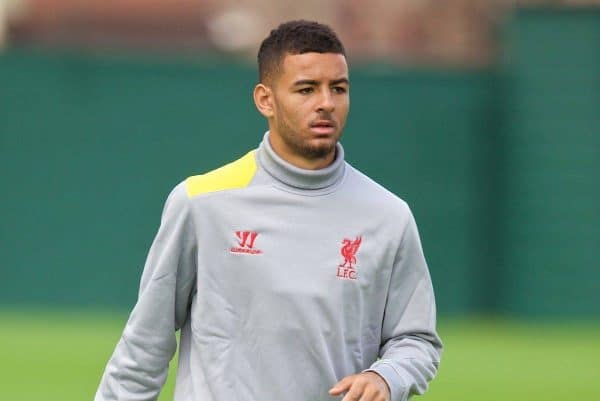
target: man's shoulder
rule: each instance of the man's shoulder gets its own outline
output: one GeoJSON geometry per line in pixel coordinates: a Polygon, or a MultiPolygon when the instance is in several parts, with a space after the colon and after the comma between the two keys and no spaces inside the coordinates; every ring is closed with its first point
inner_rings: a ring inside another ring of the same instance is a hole
{"type": "Polygon", "coordinates": [[[234,189],[243,188],[249,185],[256,173],[257,167],[254,149],[242,157],[232,162],[204,174],[191,176],[186,179],[181,184],[184,188],[188,198],[192,198],[204,194],[234,189]]]}
{"type": "Polygon", "coordinates": [[[383,186],[367,175],[348,163],[346,164],[349,171],[351,190],[356,192],[357,196],[358,196],[365,201],[374,203],[387,209],[391,208],[401,212],[406,212],[409,208],[407,203],[400,197],[383,186]]]}

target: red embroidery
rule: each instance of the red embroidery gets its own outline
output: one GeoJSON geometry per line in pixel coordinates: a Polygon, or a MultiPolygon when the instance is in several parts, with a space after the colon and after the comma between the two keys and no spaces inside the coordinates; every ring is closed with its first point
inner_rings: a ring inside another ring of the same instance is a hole
{"type": "Polygon", "coordinates": [[[249,231],[235,231],[239,246],[230,248],[230,252],[235,253],[242,253],[255,255],[263,253],[260,249],[254,249],[254,244],[258,234],[257,232],[249,231]]]}
{"type": "Polygon", "coordinates": [[[236,231],[236,236],[238,237],[239,241],[239,245],[240,247],[244,247],[253,248],[254,244],[254,242],[258,234],[256,232],[244,231],[236,231]]]}
{"type": "Polygon", "coordinates": [[[337,272],[336,276],[340,278],[350,279],[355,280],[357,277],[356,270],[354,266],[357,263],[356,254],[358,251],[362,241],[362,237],[358,236],[355,240],[343,239],[341,248],[340,252],[344,259],[343,263],[338,265],[337,272]]]}

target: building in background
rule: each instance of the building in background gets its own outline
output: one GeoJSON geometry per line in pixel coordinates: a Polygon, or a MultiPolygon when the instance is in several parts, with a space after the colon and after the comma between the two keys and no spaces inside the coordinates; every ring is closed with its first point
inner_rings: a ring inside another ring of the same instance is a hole
{"type": "Polygon", "coordinates": [[[254,57],[259,43],[270,28],[285,20],[302,18],[318,20],[329,24],[341,34],[353,58],[369,60],[378,59],[400,64],[437,65],[457,67],[490,65],[498,54],[499,28],[507,13],[513,6],[581,6],[600,5],[600,0],[334,0],[327,1],[309,0],[300,2],[292,0],[169,0],[0,0],[0,44],[8,37],[14,46],[61,46],[94,49],[155,51],[177,53],[217,52],[244,57],[254,57]]]}
{"type": "MultiPolygon", "coordinates": [[[[54,46],[93,49],[118,49],[183,53],[214,52],[254,57],[259,42],[270,28],[285,20],[301,18],[318,20],[329,24],[340,33],[355,59],[383,59],[394,63],[429,64],[456,66],[480,66],[493,62],[497,47],[497,29],[512,1],[508,0],[369,0],[294,1],[254,0],[172,0],[167,2],[159,0],[0,0],[0,44],[8,37],[14,46],[54,46]]],[[[581,0],[549,3],[591,3],[581,0]]],[[[541,1],[528,1],[523,3],[541,3],[541,1]]]]}

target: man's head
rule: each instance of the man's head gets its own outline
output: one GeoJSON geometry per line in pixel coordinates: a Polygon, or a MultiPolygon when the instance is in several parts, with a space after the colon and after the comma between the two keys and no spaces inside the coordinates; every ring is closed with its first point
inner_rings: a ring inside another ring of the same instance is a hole
{"type": "Polygon", "coordinates": [[[304,54],[312,52],[317,53],[331,53],[345,55],[345,51],[343,45],[333,30],[326,25],[303,20],[292,21],[281,24],[278,28],[271,31],[268,37],[264,39],[259,49],[258,56],[259,83],[266,83],[281,71],[283,61],[286,55],[304,54]]]}
{"type": "Polygon", "coordinates": [[[276,152],[286,160],[303,168],[321,168],[331,163],[335,156],[335,146],[341,135],[349,108],[349,91],[348,72],[343,45],[332,30],[326,26],[315,22],[301,21],[292,21],[283,24],[271,32],[261,45],[258,55],[260,81],[254,91],[254,98],[257,108],[268,119],[271,144],[276,152]]]}

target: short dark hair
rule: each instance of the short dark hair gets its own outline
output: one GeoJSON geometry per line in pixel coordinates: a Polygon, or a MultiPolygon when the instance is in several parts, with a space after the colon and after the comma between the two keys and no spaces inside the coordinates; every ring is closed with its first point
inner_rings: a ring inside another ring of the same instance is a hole
{"type": "Polygon", "coordinates": [[[268,37],[263,40],[259,49],[258,56],[259,81],[263,82],[270,77],[277,73],[280,68],[284,58],[288,54],[302,54],[311,52],[322,53],[335,53],[345,55],[345,50],[341,42],[334,31],[328,26],[317,22],[302,20],[297,20],[284,23],[280,25],[275,29],[271,31],[268,37]]]}

